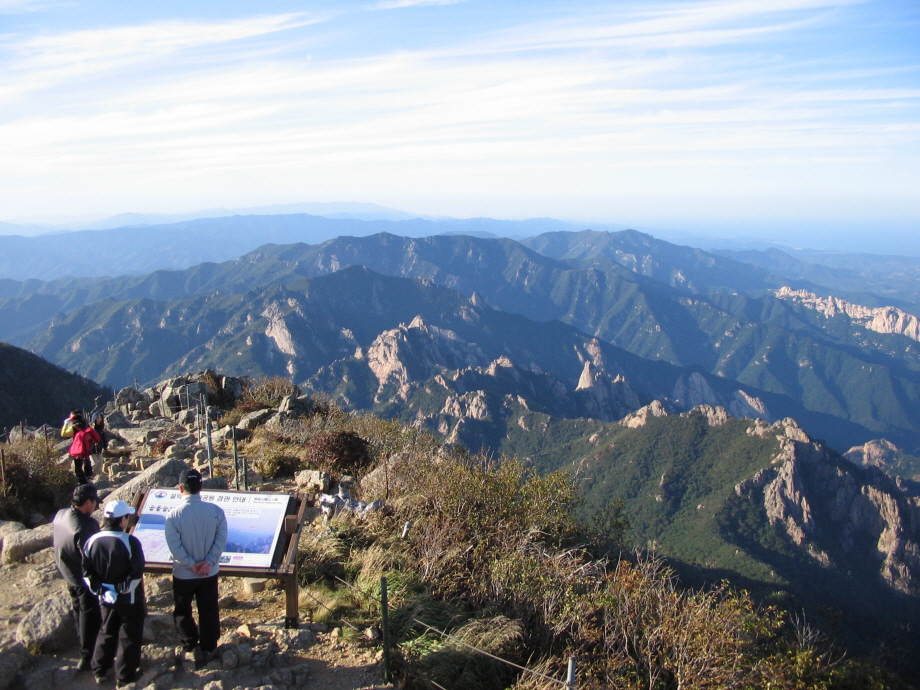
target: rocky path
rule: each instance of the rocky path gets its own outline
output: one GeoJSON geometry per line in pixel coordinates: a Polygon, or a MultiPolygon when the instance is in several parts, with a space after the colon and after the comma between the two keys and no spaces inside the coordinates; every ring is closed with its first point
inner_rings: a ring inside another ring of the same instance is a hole
{"type": "MultiPolygon", "coordinates": [[[[171,595],[168,577],[150,578],[145,579],[150,604],[140,681],[134,685],[137,690],[196,689],[207,690],[313,688],[328,690],[381,690],[394,687],[381,681],[378,649],[362,637],[355,641],[342,638],[337,628],[304,623],[299,630],[285,631],[280,624],[283,608],[283,594],[270,589],[258,594],[248,594],[240,578],[224,578],[221,582],[222,610],[222,658],[211,662],[206,668],[196,672],[189,661],[177,666],[174,661],[175,636],[171,624],[171,595]],[[248,664],[239,662],[248,653],[248,664]]],[[[29,561],[0,568],[0,674],[5,668],[2,659],[16,649],[16,632],[24,618],[42,602],[66,596],[64,581],[57,576],[50,548],[29,556],[29,561]]],[[[78,672],[75,667],[79,658],[73,627],[64,627],[60,639],[50,643],[56,650],[26,655],[17,674],[0,679],[0,687],[28,690],[115,688],[113,679],[99,687],[90,672],[78,672]]]]}

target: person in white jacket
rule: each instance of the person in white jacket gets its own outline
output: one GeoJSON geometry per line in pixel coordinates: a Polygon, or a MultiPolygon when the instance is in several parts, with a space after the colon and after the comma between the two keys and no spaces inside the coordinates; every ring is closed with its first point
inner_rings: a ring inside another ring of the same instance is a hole
{"type": "Polygon", "coordinates": [[[218,601],[218,583],[219,561],[227,542],[227,522],[223,510],[216,504],[203,501],[200,495],[202,475],[193,468],[180,473],[179,488],[184,500],[166,516],[165,535],[173,562],[174,621],[185,651],[193,654],[195,662],[199,667],[208,661],[216,648],[220,634],[220,623],[218,601]],[[197,625],[192,614],[192,601],[196,604],[198,616],[197,625]]]}

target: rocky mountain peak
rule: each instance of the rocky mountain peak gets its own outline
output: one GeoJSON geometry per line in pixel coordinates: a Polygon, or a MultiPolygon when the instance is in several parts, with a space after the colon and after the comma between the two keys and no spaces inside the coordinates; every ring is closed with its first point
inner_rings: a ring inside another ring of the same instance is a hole
{"type": "Polygon", "coordinates": [[[638,409],[620,420],[619,424],[628,428],[638,428],[646,425],[649,419],[653,417],[663,417],[669,414],[662,402],[658,400],[654,400],[649,404],[638,409]]]}
{"type": "Polygon", "coordinates": [[[778,298],[792,301],[805,307],[814,310],[830,319],[840,315],[845,315],[854,323],[868,330],[885,334],[897,334],[906,336],[916,341],[920,341],[920,319],[893,306],[871,308],[856,304],[831,296],[824,298],[806,290],[795,290],[785,285],[774,293],[778,298]]]}
{"type": "Polygon", "coordinates": [[[819,443],[812,442],[793,420],[785,419],[770,427],[782,444],[771,466],[735,486],[735,493],[762,506],[770,523],[787,535],[792,542],[820,564],[830,567],[845,563],[865,563],[887,586],[906,594],[920,594],[920,493],[875,470],[866,471],[844,462],[819,443]]]}

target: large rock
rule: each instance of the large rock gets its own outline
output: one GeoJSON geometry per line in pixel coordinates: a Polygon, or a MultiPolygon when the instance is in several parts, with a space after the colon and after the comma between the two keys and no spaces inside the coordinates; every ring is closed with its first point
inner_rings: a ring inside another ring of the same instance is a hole
{"type": "Polygon", "coordinates": [[[245,440],[251,436],[250,432],[237,427],[226,426],[212,432],[211,437],[213,442],[232,441],[235,436],[237,441],[245,440]]]}
{"type": "Polygon", "coordinates": [[[18,522],[12,521],[0,521],[0,547],[2,547],[3,540],[8,535],[17,532],[22,531],[26,529],[24,525],[18,522]]]}
{"type": "Polygon", "coordinates": [[[6,565],[22,561],[26,556],[52,546],[52,527],[49,523],[33,529],[17,531],[7,535],[3,540],[2,556],[0,560],[6,565]]]}
{"type": "Polygon", "coordinates": [[[105,420],[107,429],[122,429],[131,428],[132,425],[121,411],[115,410],[107,414],[105,420]]]}
{"type": "Polygon", "coordinates": [[[17,641],[25,646],[36,645],[45,651],[65,650],[76,644],[78,638],[71,601],[67,595],[39,601],[26,615],[19,624],[16,635],[17,641]]]}
{"type": "Polygon", "coordinates": [[[27,661],[29,657],[28,652],[25,647],[20,644],[13,644],[0,649],[0,690],[6,690],[13,684],[20,669],[27,661]]]}
{"type": "Polygon", "coordinates": [[[278,408],[278,412],[291,412],[298,415],[309,414],[313,409],[313,405],[312,398],[308,395],[296,396],[298,397],[288,395],[283,398],[278,408]]]}
{"type": "Polygon", "coordinates": [[[164,459],[157,462],[127,483],[107,496],[107,501],[118,500],[131,501],[135,493],[144,492],[152,488],[161,487],[176,488],[180,474],[183,470],[190,469],[189,465],[180,459],[164,459]]]}
{"type": "Polygon", "coordinates": [[[270,417],[275,414],[275,410],[271,409],[264,409],[251,412],[244,416],[237,425],[237,427],[248,431],[251,431],[270,417]]]}
{"type": "Polygon", "coordinates": [[[295,481],[298,488],[318,491],[322,493],[328,492],[331,479],[329,472],[314,470],[304,470],[295,473],[295,481]]]}
{"type": "Polygon", "coordinates": [[[140,427],[138,428],[127,428],[119,429],[117,433],[120,438],[129,443],[137,445],[156,441],[160,435],[160,430],[140,427]]]}

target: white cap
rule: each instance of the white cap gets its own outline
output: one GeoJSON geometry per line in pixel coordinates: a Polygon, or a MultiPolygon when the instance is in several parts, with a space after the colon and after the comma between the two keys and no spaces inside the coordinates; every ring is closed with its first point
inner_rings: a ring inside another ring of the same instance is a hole
{"type": "Polygon", "coordinates": [[[125,502],[120,500],[116,500],[106,504],[103,511],[104,518],[120,518],[125,516],[134,514],[136,512],[134,508],[130,506],[125,502]]]}

